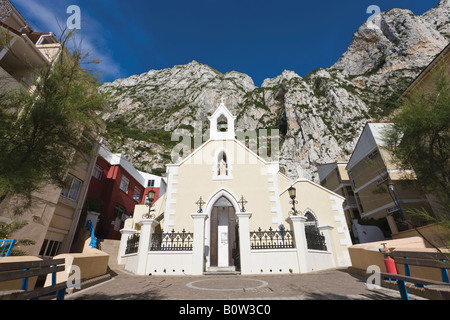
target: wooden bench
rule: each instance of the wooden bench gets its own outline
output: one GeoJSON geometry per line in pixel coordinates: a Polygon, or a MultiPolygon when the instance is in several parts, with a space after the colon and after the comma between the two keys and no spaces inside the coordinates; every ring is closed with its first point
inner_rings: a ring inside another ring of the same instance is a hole
{"type": "Polygon", "coordinates": [[[56,273],[65,270],[65,259],[52,259],[54,260],[30,261],[0,263],[0,282],[22,279],[22,285],[21,290],[16,290],[0,291],[0,300],[20,300],[37,299],[42,297],[56,294],[56,300],[63,300],[66,292],[67,284],[66,282],[56,284],[56,273]],[[38,277],[47,276],[48,274],[52,274],[52,282],[51,286],[45,287],[35,287],[34,290],[28,291],[28,283],[30,277],[38,277]]]}
{"type": "Polygon", "coordinates": [[[409,300],[409,298],[405,283],[406,282],[414,283],[416,287],[423,287],[427,285],[439,285],[450,286],[448,272],[448,268],[450,261],[446,261],[446,255],[440,253],[426,252],[393,251],[393,258],[396,264],[404,264],[405,274],[380,273],[382,278],[392,280],[396,280],[397,284],[402,300],[409,300]],[[410,270],[410,266],[417,266],[442,269],[441,270],[442,281],[438,281],[420,278],[411,276],[410,270]],[[448,264],[444,264],[445,261],[448,264]]]}

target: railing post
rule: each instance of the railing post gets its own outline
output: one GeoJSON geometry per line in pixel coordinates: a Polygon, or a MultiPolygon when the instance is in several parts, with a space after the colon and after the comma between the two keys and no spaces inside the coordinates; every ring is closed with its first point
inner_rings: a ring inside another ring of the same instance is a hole
{"type": "Polygon", "coordinates": [[[117,262],[119,265],[122,264],[122,256],[124,256],[126,251],[127,246],[127,242],[130,236],[136,233],[137,233],[137,231],[133,229],[122,229],[120,230],[121,234],[121,238],[119,246],[118,254],[117,258],[117,262]]]}
{"type": "Polygon", "coordinates": [[[205,222],[208,216],[207,214],[203,213],[194,213],[190,215],[194,221],[194,233],[192,255],[192,275],[203,275],[204,258],[205,226],[205,222]]]}
{"type": "Polygon", "coordinates": [[[14,239],[2,239],[4,240],[0,240],[0,249],[3,248],[0,253],[0,257],[3,257],[3,254],[6,249],[6,255],[5,253],[4,257],[8,257],[10,255],[13,248],[16,242],[16,240],[14,239]]]}
{"type": "Polygon", "coordinates": [[[11,253],[14,246],[16,242],[16,239],[12,239],[6,254],[5,256],[10,256],[11,253]]]}
{"type": "MultiPolygon", "coordinates": [[[[29,279],[28,277],[24,277],[23,279],[22,277],[22,283],[21,290],[24,290],[26,293],[28,290],[29,283],[29,279]]],[[[26,268],[23,270],[26,271],[30,269],[26,268]]]]}
{"type": "Polygon", "coordinates": [[[289,218],[291,221],[294,234],[295,244],[296,249],[297,253],[297,259],[300,273],[308,273],[308,255],[307,242],[305,232],[305,223],[307,219],[302,216],[290,216],[289,218]]]}
{"type": "Polygon", "coordinates": [[[153,233],[154,229],[158,222],[153,219],[144,219],[138,223],[141,227],[140,238],[138,250],[138,258],[137,269],[136,274],[141,275],[145,275],[146,271],[148,256],[149,249],[150,249],[152,233],[153,233]]]}
{"type": "Polygon", "coordinates": [[[239,228],[240,261],[241,265],[241,274],[251,274],[252,270],[251,254],[250,233],[249,220],[253,213],[247,212],[239,212],[235,214],[238,218],[239,228]]]}

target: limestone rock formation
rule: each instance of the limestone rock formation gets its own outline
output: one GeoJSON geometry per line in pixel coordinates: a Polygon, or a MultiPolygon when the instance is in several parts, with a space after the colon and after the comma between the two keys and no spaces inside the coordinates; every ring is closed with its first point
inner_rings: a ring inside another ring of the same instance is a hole
{"type": "Polygon", "coordinates": [[[237,116],[236,127],[246,130],[278,129],[280,133],[280,166],[287,176],[296,179],[299,166],[304,177],[317,181],[318,177],[315,166],[320,163],[347,160],[366,121],[386,116],[391,110],[389,102],[394,100],[402,91],[432,60],[448,43],[450,38],[449,12],[450,8],[449,0],[442,0],[438,6],[418,17],[407,9],[392,9],[382,13],[364,24],[357,30],[348,49],[334,65],[326,69],[316,69],[303,78],[294,72],[286,70],[280,76],[266,80],[257,88],[250,76],[234,71],[223,74],[209,66],[194,61],[190,63],[163,70],[156,70],[103,84],[101,90],[110,94],[112,99],[111,110],[104,114],[108,131],[104,142],[115,152],[123,152],[138,169],[160,173],[165,171],[164,165],[171,162],[170,151],[179,141],[171,141],[171,133],[177,129],[185,129],[192,133],[196,125],[201,124],[204,131],[209,125],[207,118],[215,109],[223,96],[226,106],[237,116]]]}

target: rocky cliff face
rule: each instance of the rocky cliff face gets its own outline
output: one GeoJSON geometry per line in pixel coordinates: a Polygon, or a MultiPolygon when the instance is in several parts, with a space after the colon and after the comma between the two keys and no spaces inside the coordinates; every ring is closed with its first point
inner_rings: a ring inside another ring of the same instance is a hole
{"type": "Polygon", "coordinates": [[[314,70],[304,78],[291,71],[285,71],[278,77],[265,80],[260,88],[256,87],[250,77],[238,72],[221,73],[210,67],[194,61],[189,64],[162,70],[152,70],[146,73],[104,84],[100,90],[110,93],[113,101],[110,112],[103,116],[109,125],[105,143],[115,152],[122,152],[137,168],[158,173],[164,171],[164,164],[171,162],[170,151],[177,142],[170,141],[171,132],[179,127],[193,132],[194,122],[201,122],[205,130],[209,125],[207,118],[216,109],[221,97],[225,97],[225,104],[237,117],[236,127],[243,129],[279,129],[281,134],[280,163],[282,170],[293,179],[301,176],[317,181],[316,164],[347,160],[366,121],[386,116],[390,111],[390,103],[448,43],[450,38],[450,0],[442,0],[438,6],[418,17],[406,9],[392,9],[367,22],[357,30],[348,49],[334,65],[327,69],[314,70]]]}

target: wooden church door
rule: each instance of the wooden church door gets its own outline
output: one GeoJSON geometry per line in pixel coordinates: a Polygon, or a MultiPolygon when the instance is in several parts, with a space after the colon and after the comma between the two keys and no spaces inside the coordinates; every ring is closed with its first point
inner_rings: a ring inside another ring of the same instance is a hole
{"type": "Polygon", "coordinates": [[[232,207],[215,207],[212,209],[210,221],[210,267],[225,266],[234,266],[234,258],[236,250],[236,220],[235,209],[232,207]]]}
{"type": "Polygon", "coordinates": [[[219,207],[213,207],[211,214],[210,223],[210,266],[218,267],[218,211],[219,207]]]}

